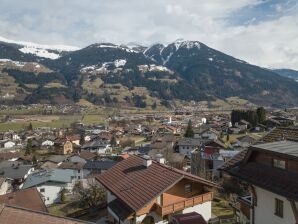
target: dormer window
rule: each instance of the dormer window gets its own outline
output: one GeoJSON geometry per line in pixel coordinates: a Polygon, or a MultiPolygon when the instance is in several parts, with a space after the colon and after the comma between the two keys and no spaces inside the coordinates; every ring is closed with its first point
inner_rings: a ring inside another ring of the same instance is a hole
{"type": "Polygon", "coordinates": [[[277,159],[273,159],[273,167],[281,169],[286,169],[286,161],[284,160],[277,159]]]}

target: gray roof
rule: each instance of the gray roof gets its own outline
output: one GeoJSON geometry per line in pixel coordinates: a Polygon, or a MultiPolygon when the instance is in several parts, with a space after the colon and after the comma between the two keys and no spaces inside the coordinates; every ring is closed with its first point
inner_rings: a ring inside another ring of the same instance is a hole
{"type": "Polygon", "coordinates": [[[275,142],[267,143],[255,145],[252,147],[256,148],[271,151],[277,153],[293,156],[298,157],[298,142],[288,141],[279,141],[275,142]]]}
{"type": "Polygon", "coordinates": [[[84,169],[91,170],[107,170],[109,169],[116,164],[117,164],[117,162],[112,160],[109,160],[105,161],[86,161],[88,162],[84,165],[84,169]]]}
{"type": "Polygon", "coordinates": [[[198,146],[202,144],[202,140],[201,139],[191,138],[182,138],[178,140],[178,145],[189,146],[198,146]]]}
{"type": "Polygon", "coordinates": [[[73,176],[73,170],[67,169],[47,169],[49,170],[44,170],[30,174],[24,183],[23,187],[22,188],[24,189],[39,185],[48,182],[54,182],[65,183],[69,183],[73,180],[71,180],[71,176],[73,176]]]}
{"type": "Polygon", "coordinates": [[[55,163],[59,163],[64,161],[69,157],[71,156],[68,155],[53,155],[45,159],[45,161],[50,161],[55,163]]]}
{"type": "Polygon", "coordinates": [[[0,168],[0,175],[1,175],[8,178],[15,179],[20,179],[24,178],[24,177],[29,171],[32,167],[32,165],[18,165],[20,166],[16,166],[4,167],[0,168]]]}
{"type": "Polygon", "coordinates": [[[96,140],[89,142],[82,146],[84,147],[82,147],[83,149],[94,148],[105,147],[110,143],[108,143],[104,141],[99,140],[96,140]]]}

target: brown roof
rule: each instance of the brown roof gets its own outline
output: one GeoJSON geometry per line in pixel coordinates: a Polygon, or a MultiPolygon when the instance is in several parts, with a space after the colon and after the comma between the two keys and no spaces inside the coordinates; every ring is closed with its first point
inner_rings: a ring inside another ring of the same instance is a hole
{"type": "Polygon", "coordinates": [[[97,156],[93,153],[87,150],[83,150],[85,151],[80,152],[79,156],[84,159],[86,160],[90,160],[96,157],[97,156]]]}
{"type": "Polygon", "coordinates": [[[30,189],[21,190],[3,195],[0,195],[0,203],[5,203],[5,204],[18,206],[34,210],[39,211],[47,212],[47,210],[42,199],[40,194],[36,188],[28,188],[30,189]]]}
{"type": "Polygon", "coordinates": [[[62,162],[64,163],[60,164],[58,168],[63,169],[72,169],[79,170],[83,169],[84,165],[84,163],[74,162],[62,162]]]}
{"type": "Polygon", "coordinates": [[[285,140],[298,141],[298,127],[296,126],[292,126],[294,127],[282,127],[276,128],[269,133],[265,136],[264,135],[263,141],[266,142],[272,142],[276,141],[285,140]]]}
{"type": "Polygon", "coordinates": [[[208,186],[217,187],[217,185],[211,182],[190,174],[153,161],[149,167],[143,166],[144,159],[137,156],[130,156],[129,158],[120,162],[107,171],[96,177],[96,179],[119,199],[127,204],[130,208],[136,212],[166,190],[184,178],[190,179],[208,186]]]}
{"type": "Polygon", "coordinates": [[[246,149],[245,149],[241,151],[237,154],[222,165],[219,169],[221,170],[225,170],[240,164],[242,162],[246,155],[248,150],[246,149]]]}
{"type": "Polygon", "coordinates": [[[82,224],[91,223],[89,222],[61,217],[54,216],[47,213],[35,211],[19,207],[8,205],[3,204],[1,205],[0,206],[0,216],[1,224],[21,224],[19,223],[26,224],[82,224]]]}
{"type": "Polygon", "coordinates": [[[248,150],[244,150],[238,154],[233,158],[224,164],[220,169],[232,176],[242,180],[250,184],[254,185],[283,196],[298,201],[298,173],[287,170],[280,169],[264,164],[258,163],[254,161],[249,159],[254,157],[254,153],[260,151],[267,151],[267,153],[277,154],[284,156],[288,156],[285,152],[283,155],[282,151],[287,151],[291,150],[287,146],[289,142],[287,141],[280,142],[270,143],[252,146],[248,150]],[[267,149],[264,147],[276,144],[280,145],[284,142],[284,145],[279,152],[275,151],[276,150],[273,146],[267,149]]]}
{"type": "Polygon", "coordinates": [[[14,158],[18,158],[24,154],[17,152],[16,153],[10,152],[2,152],[4,153],[0,153],[0,160],[8,160],[14,158]]]}

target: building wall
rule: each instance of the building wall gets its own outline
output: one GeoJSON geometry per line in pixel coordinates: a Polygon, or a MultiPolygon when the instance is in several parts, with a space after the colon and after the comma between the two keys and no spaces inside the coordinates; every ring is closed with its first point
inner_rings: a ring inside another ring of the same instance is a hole
{"type": "MultiPolygon", "coordinates": [[[[268,191],[261,188],[255,187],[257,198],[257,206],[254,207],[255,211],[255,224],[263,224],[267,223],[274,224],[291,224],[296,223],[295,219],[290,203],[286,198],[268,191]],[[275,215],[275,198],[282,200],[284,205],[283,216],[283,218],[280,217],[275,215]]],[[[298,206],[297,202],[295,206],[298,206]]]]}
{"type": "Polygon", "coordinates": [[[44,199],[45,205],[49,205],[51,204],[60,202],[60,192],[65,186],[62,184],[47,183],[42,185],[41,185],[37,187],[38,191],[40,192],[44,199]],[[44,192],[41,192],[41,189],[44,189],[44,192]]]}
{"type": "Polygon", "coordinates": [[[5,180],[0,187],[0,195],[6,194],[9,188],[9,184],[7,180],[5,180]]]}
{"type": "Polygon", "coordinates": [[[211,201],[210,201],[200,204],[194,206],[189,208],[184,209],[182,212],[184,214],[192,212],[197,212],[197,213],[202,215],[205,220],[208,221],[211,217],[211,211],[212,205],[211,201]]]}
{"type": "Polygon", "coordinates": [[[201,184],[189,181],[189,180],[184,179],[182,180],[170,189],[164,193],[163,192],[162,199],[161,198],[163,206],[167,205],[182,201],[188,198],[201,194],[203,194],[203,188],[201,184]],[[191,184],[192,188],[192,192],[188,193],[185,193],[185,185],[188,185],[186,184],[191,184]]]}

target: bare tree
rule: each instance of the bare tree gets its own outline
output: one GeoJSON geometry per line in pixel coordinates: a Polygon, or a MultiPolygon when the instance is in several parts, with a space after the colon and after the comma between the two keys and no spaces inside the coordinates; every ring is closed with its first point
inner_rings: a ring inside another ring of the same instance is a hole
{"type": "Polygon", "coordinates": [[[88,182],[88,183],[86,187],[83,187],[82,183],[80,182],[78,182],[74,187],[73,191],[78,194],[79,198],[79,200],[84,206],[93,207],[97,206],[106,201],[106,191],[104,188],[93,182],[88,182]]]}

